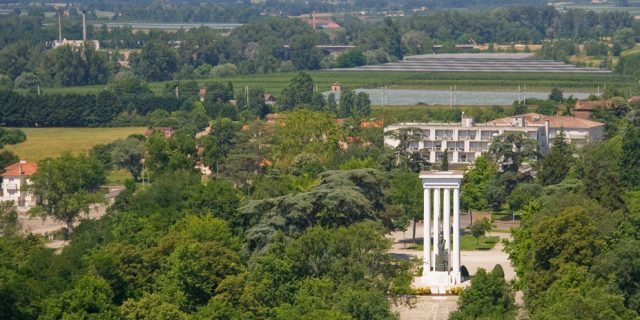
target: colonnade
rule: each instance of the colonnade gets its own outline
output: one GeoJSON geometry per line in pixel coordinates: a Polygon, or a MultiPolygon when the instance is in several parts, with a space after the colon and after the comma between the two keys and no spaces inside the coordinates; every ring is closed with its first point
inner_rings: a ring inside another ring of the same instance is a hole
{"type": "Polygon", "coordinates": [[[424,224],[424,260],[423,277],[434,278],[435,273],[448,273],[449,282],[460,283],[460,214],[459,210],[460,196],[460,185],[462,178],[462,173],[447,171],[422,172],[419,177],[423,180],[424,198],[423,220],[424,224]],[[447,259],[440,259],[440,266],[436,265],[439,247],[445,247],[442,253],[447,259]],[[450,196],[453,192],[453,202],[450,196]],[[450,211],[453,203],[453,212],[450,211]],[[442,265],[445,260],[446,264],[442,265]]]}

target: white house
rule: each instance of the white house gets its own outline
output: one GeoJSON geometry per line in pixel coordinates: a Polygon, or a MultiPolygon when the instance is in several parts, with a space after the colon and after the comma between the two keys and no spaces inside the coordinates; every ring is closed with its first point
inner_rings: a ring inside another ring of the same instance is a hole
{"type": "MultiPolygon", "coordinates": [[[[420,140],[410,142],[409,148],[414,151],[425,150],[429,151],[429,163],[436,163],[441,161],[446,151],[449,163],[471,164],[484,152],[488,151],[492,139],[506,132],[523,132],[528,138],[538,141],[541,153],[546,153],[552,140],[562,127],[569,141],[579,146],[592,142],[602,140],[604,124],[598,122],[566,116],[548,116],[531,113],[492,120],[486,123],[475,123],[473,118],[467,117],[463,114],[460,122],[454,123],[400,123],[391,125],[385,128],[384,132],[406,129],[419,131],[420,140]]],[[[391,147],[397,147],[400,141],[389,135],[385,135],[385,144],[391,147]]]]}
{"type": "Polygon", "coordinates": [[[37,171],[37,164],[33,163],[29,163],[24,160],[20,160],[20,162],[11,165],[5,168],[5,171],[2,175],[2,187],[0,197],[0,201],[14,201],[19,209],[28,209],[35,205],[36,201],[35,197],[27,192],[21,190],[22,187],[30,183],[30,176],[37,171]]]}

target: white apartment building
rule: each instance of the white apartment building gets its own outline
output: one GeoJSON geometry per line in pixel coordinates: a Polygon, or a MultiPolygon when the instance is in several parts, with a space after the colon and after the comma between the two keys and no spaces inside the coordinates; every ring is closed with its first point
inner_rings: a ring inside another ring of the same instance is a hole
{"type": "Polygon", "coordinates": [[[30,176],[37,171],[37,164],[33,163],[29,163],[24,160],[19,160],[21,161],[5,168],[5,171],[2,175],[2,183],[0,197],[0,201],[13,201],[18,208],[25,210],[30,208],[36,204],[36,198],[28,192],[21,190],[22,187],[30,183],[30,176]]]}
{"type": "MultiPolygon", "coordinates": [[[[598,141],[602,139],[603,124],[596,122],[573,117],[555,116],[546,116],[532,113],[497,119],[486,123],[475,123],[474,119],[463,115],[460,123],[400,123],[391,125],[385,128],[385,132],[404,129],[418,130],[421,137],[418,141],[411,141],[409,148],[414,151],[425,150],[429,151],[429,162],[434,163],[441,162],[446,151],[449,163],[470,164],[483,153],[488,151],[491,141],[496,137],[507,132],[523,132],[528,138],[538,141],[540,150],[543,154],[548,151],[550,141],[560,129],[564,128],[567,138],[578,145],[582,145],[592,141],[598,141]]],[[[400,141],[385,134],[385,144],[393,148],[397,147],[400,141]]]]}
{"type": "MultiPolygon", "coordinates": [[[[561,129],[563,130],[566,139],[577,147],[581,147],[588,144],[602,140],[604,132],[604,123],[594,121],[573,116],[549,116],[532,113],[528,113],[514,117],[522,117],[527,126],[544,126],[548,120],[549,126],[549,136],[550,144],[553,145],[553,140],[561,129]]],[[[510,124],[512,117],[506,117],[497,119],[487,122],[487,124],[502,125],[510,124]]]]}

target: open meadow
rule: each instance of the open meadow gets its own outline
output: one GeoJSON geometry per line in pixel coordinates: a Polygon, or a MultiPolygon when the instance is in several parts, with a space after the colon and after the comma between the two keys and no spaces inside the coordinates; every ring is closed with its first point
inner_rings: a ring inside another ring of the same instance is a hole
{"type": "Polygon", "coordinates": [[[16,145],[7,145],[5,148],[12,151],[31,162],[36,162],[45,158],[57,156],[67,151],[74,153],[87,151],[97,144],[108,143],[118,139],[125,138],[132,134],[141,134],[145,132],[146,128],[142,127],[121,127],[117,128],[21,128],[27,136],[27,141],[16,145]]]}

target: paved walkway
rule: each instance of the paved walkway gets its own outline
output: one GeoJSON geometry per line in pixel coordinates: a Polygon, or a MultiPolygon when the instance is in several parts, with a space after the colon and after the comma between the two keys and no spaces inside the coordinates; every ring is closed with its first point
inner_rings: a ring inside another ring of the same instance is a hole
{"type": "MultiPolygon", "coordinates": [[[[443,320],[448,319],[449,313],[457,309],[457,297],[426,296],[428,297],[418,297],[415,308],[411,308],[404,306],[398,306],[393,309],[400,314],[400,319],[405,320],[443,320]]],[[[495,247],[490,250],[482,251],[461,251],[461,262],[463,266],[466,266],[471,275],[475,274],[478,268],[482,268],[491,271],[496,264],[501,264],[505,274],[505,279],[510,280],[515,278],[515,272],[508,259],[508,255],[504,252],[502,243],[498,242],[495,247]]],[[[412,227],[410,226],[406,233],[398,232],[394,232],[389,236],[394,239],[394,244],[389,252],[407,259],[414,257],[422,258],[423,251],[405,249],[411,245],[412,227]]],[[[422,242],[423,234],[423,228],[422,223],[418,223],[416,231],[416,239],[420,244],[422,242]]],[[[499,233],[489,233],[488,236],[498,236],[502,239],[511,237],[510,233],[499,233]]],[[[467,281],[465,285],[470,284],[467,281]]]]}

